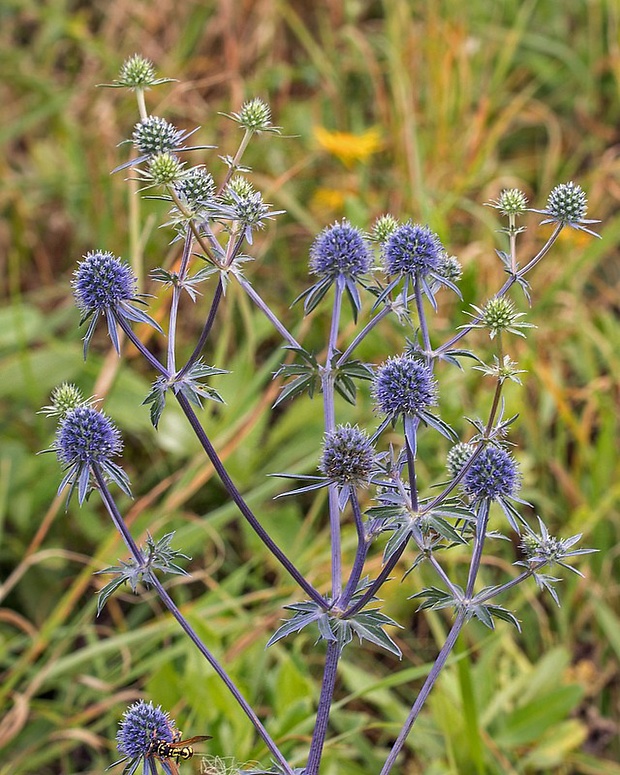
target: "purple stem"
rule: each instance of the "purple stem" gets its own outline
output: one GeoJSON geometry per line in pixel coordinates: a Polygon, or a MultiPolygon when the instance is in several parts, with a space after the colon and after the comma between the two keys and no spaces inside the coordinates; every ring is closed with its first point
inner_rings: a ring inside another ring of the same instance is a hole
{"type": "Polygon", "coordinates": [[[346,608],[357,587],[362,574],[367,554],[368,548],[364,527],[363,519],[357,494],[352,487],[349,500],[352,507],[357,534],[358,541],[356,554],[350,576],[343,593],[336,602],[337,607],[342,610],[346,608]]]}
{"type": "Polygon", "coordinates": [[[466,616],[465,612],[461,610],[458,614],[442,648],[414,703],[405,723],[387,758],[380,775],[388,775],[394,764],[425,702],[442,670],[464,624],[466,616]]]}
{"type": "Polygon", "coordinates": [[[153,367],[157,371],[167,379],[171,376],[168,370],[146,347],[138,338],[127,321],[121,316],[113,312],[114,317],[117,322],[127,337],[141,353],[145,358],[153,367]]]}
{"type": "MultiPolygon", "coordinates": [[[[335,378],[332,360],[336,347],[341,313],[344,282],[342,276],[338,276],[335,285],[335,290],[330,330],[325,361],[325,365],[321,370],[321,377],[324,413],[324,425],[325,433],[332,432],[335,428],[334,384],[335,378]]],[[[340,511],[336,484],[330,484],[328,490],[328,501],[330,525],[332,585],[332,600],[338,599],[342,592],[342,570],[340,511]]]]}
{"type": "Polygon", "coordinates": [[[296,340],[279,320],[248,281],[243,277],[235,274],[235,278],[250,298],[255,304],[265,315],[270,321],[274,327],[287,342],[294,348],[301,349],[301,345],[296,340]]]}
{"type": "Polygon", "coordinates": [[[186,276],[193,239],[191,229],[187,228],[183,251],[178,277],[179,283],[174,285],[172,289],[172,297],[169,321],[168,340],[168,351],[167,364],[169,372],[173,374],[176,370],[175,361],[175,353],[176,331],[180,298],[182,291],[182,284],[186,276]]]}
{"type": "Polygon", "coordinates": [[[185,365],[181,368],[176,377],[179,381],[187,373],[198,359],[206,343],[209,334],[215,320],[216,315],[223,293],[223,287],[221,278],[220,276],[211,305],[210,311],[194,350],[185,365]]]}
{"type": "MultiPolygon", "coordinates": [[[[215,657],[204,644],[178,608],[161,583],[148,568],[148,583],[154,587],[163,603],[174,617],[229,690],[259,734],[273,756],[288,775],[294,775],[292,770],[258,717],[236,687],[231,679],[215,657]]],[[[95,464],[90,468],[97,483],[104,503],[116,527],[120,532],[132,555],[135,563],[146,570],[144,562],[144,556],[135,543],[111,495],[99,466],[95,464]]]]}
{"type": "Polygon", "coordinates": [[[292,577],[311,599],[315,601],[323,610],[328,610],[329,607],[325,599],[300,572],[270,537],[251,510],[234,484],[199,421],[189,401],[181,392],[176,392],[175,396],[196,435],[229,495],[245,518],[265,545],[280,562],[292,577]]]}
{"type": "Polygon", "coordinates": [[[307,765],[305,771],[305,775],[317,775],[319,768],[326,735],[337,674],[337,668],[341,650],[337,641],[328,641],[327,646],[325,666],[315,726],[312,738],[307,765]]]}

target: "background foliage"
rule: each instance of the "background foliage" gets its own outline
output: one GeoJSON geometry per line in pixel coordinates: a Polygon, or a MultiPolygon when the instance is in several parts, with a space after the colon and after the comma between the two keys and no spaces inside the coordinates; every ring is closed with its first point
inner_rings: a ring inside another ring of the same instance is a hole
{"type": "MultiPolygon", "coordinates": [[[[193,556],[191,582],[177,581],[174,593],[193,623],[267,719],[270,731],[302,765],[317,688],[312,679],[318,656],[307,635],[265,652],[264,645],[296,591],[239,522],[187,428],[171,404],[156,435],[141,404],[151,377],[131,351],[120,364],[102,336],[85,365],[68,281],[79,257],[96,247],[127,257],[140,272],[174,260],[161,203],[140,201],[111,169],[126,157],[116,144],[129,135],[137,116],[130,96],[94,86],[114,79],[124,58],[139,51],[179,83],[151,92],[148,107],[184,128],[203,125],[196,139],[219,146],[205,162],[218,173],[217,153],[229,153],[239,141],[218,111],[237,110],[246,97],[264,96],[288,139],[260,138],[247,157],[267,201],[289,212],[258,239],[250,279],[291,325],[300,315],[286,306],[306,284],[307,249],[318,229],[344,215],[362,227],[384,211],[428,223],[464,264],[464,304],[483,299],[501,283],[494,212],[481,205],[505,187],[521,186],[539,208],[554,184],[574,179],[589,193],[591,217],[603,218],[601,242],[570,230],[533,276],[535,331],[512,351],[528,374],[525,388],[508,392],[509,410],[521,413],[514,437],[525,476],[525,496],[559,534],[585,533],[584,543],[601,550],[584,565],[585,579],[565,579],[560,611],[528,585],[510,602],[524,625],[520,637],[505,625],[491,634],[471,625],[410,740],[403,773],[618,773],[620,617],[618,563],[620,327],[618,323],[620,156],[620,11],[615,0],[522,1],[365,0],[227,0],[70,2],[66,0],[5,0],[0,11],[0,93],[5,119],[0,128],[0,295],[0,537],[0,773],[95,773],[113,761],[117,720],[127,703],[143,695],[170,710],[186,734],[214,734],[210,752],[244,761],[265,757],[248,724],[155,602],[119,596],[95,619],[95,591],[104,581],[92,573],[125,555],[96,499],[66,512],[54,494],[61,474],[52,455],[34,456],[51,442],[51,424],[36,413],[58,382],[73,379],[87,395],[97,394],[126,434],[125,463],[138,497],[125,505],[136,537],[176,529],[179,547],[193,556]]],[[[303,399],[272,414],[278,339],[244,299],[232,292],[208,361],[233,372],[218,383],[228,403],[206,418],[210,435],[264,523],[320,586],[330,570],[321,497],[272,502],[278,483],[264,475],[281,470],[313,471],[321,431],[319,407],[303,399]]],[[[447,630],[443,616],[412,617],[406,597],[422,585],[410,576],[406,584],[391,583],[387,613],[407,625],[397,637],[406,657],[402,664],[355,647],[344,662],[325,773],[376,772],[383,751],[447,630]]],[[[476,388],[478,380],[446,373],[442,393],[447,421],[482,412],[490,397],[476,388]]],[[[370,362],[399,347],[403,332],[393,327],[359,353],[370,362]]],[[[510,546],[486,562],[487,581],[509,571],[517,550],[510,546]]],[[[445,448],[426,447],[422,476],[441,478],[445,448]]],[[[461,305],[440,308],[439,329],[462,322],[461,305]]],[[[523,256],[531,254],[543,236],[532,227],[522,240],[523,256]]],[[[368,399],[342,419],[369,420],[368,399]]],[[[201,323],[188,309],[185,324],[188,341],[201,323]]],[[[321,346],[321,317],[305,341],[321,346]]]]}

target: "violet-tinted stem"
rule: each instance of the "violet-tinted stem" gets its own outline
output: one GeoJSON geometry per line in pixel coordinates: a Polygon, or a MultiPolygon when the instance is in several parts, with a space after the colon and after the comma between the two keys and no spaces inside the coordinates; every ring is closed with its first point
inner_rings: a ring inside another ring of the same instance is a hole
{"type": "Polygon", "coordinates": [[[340,367],[349,359],[353,352],[361,342],[380,321],[389,314],[392,310],[391,306],[386,305],[373,317],[355,337],[350,344],[338,359],[335,366],[340,367]]]}
{"type": "Polygon", "coordinates": [[[209,334],[212,328],[223,293],[223,287],[221,278],[220,277],[213,297],[209,314],[201,332],[200,336],[189,359],[176,376],[179,380],[187,373],[199,358],[206,343],[209,334]]]}
{"type": "MultiPolygon", "coordinates": [[[[178,392],[175,396],[209,458],[217,473],[232,499],[259,537],[304,591],[326,611],[329,607],[323,596],[311,585],[273,541],[256,518],[230,478],[226,470],[200,424],[191,405],[182,393],[178,392]]],[[[144,346],[137,338],[130,327],[122,317],[117,320],[128,337],[158,371],[168,378],[171,377],[165,368],[144,346]]]]}
{"type": "MultiPolygon", "coordinates": [[[[321,379],[323,399],[324,419],[324,428],[326,434],[335,430],[335,418],[334,389],[335,377],[332,361],[337,343],[344,288],[344,280],[342,276],[338,276],[335,285],[335,289],[330,330],[325,361],[325,365],[321,370],[321,379]]],[[[340,512],[337,488],[335,484],[330,484],[328,491],[328,502],[330,526],[332,586],[332,600],[338,599],[342,592],[342,566],[340,512]]]]}
{"type": "Polygon", "coordinates": [[[265,545],[280,562],[292,577],[311,599],[315,601],[323,610],[327,610],[329,606],[324,598],[300,572],[271,538],[251,510],[241,494],[234,484],[199,421],[189,401],[181,392],[176,392],[175,396],[197,437],[229,495],[235,503],[243,516],[254,530],[265,545]]]}
{"type": "Polygon", "coordinates": [[[345,609],[354,593],[356,589],[362,574],[367,554],[368,546],[366,539],[362,513],[357,495],[353,487],[351,489],[349,500],[353,512],[357,535],[357,547],[356,554],[350,575],[343,593],[336,602],[339,609],[345,609]]]}
{"type": "MultiPolygon", "coordinates": [[[[292,770],[256,714],[241,694],[219,662],[202,641],[183,615],[161,583],[153,573],[149,571],[149,585],[155,589],[162,601],[200,652],[206,659],[234,697],[253,725],[271,753],[288,775],[294,775],[292,770]]],[[[95,464],[91,469],[99,488],[100,493],[112,520],[122,536],[129,549],[135,563],[140,567],[145,567],[144,556],[135,543],[114,501],[103,476],[100,467],[95,464]]]]}
{"type": "Polygon", "coordinates": [[[474,550],[471,558],[467,584],[465,593],[465,597],[469,599],[473,596],[475,582],[480,567],[486,535],[486,530],[488,523],[490,508],[490,499],[485,499],[479,504],[475,534],[474,539],[474,550]]]}
{"type": "Polygon", "coordinates": [[[422,335],[423,350],[426,355],[425,358],[426,365],[429,366],[432,358],[431,353],[432,352],[430,338],[422,296],[421,284],[419,279],[416,275],[414,286],[415,299],[420,327],[420,331],[422,335]]]}
{"type": "Polygon", "coordinates": [[[406,538],[385,564],[376,578],[354,605],[350,606],[344,614],[342,618],[349,618],[353,616],[363,608],[368,603],[378,590],[387,580],[403,554],[410,538],[406,538]]]}
{"type": "Polygon", "coordinates": [[[316,721],[311,743],[307,765],[305,771],[305,775],[317,775],[319,768],[329,720],[330,709],[332,704],[337,674],[338,663],[341,651],[337,641],[328,641],[327,646],[324,672],[319,703],[317,710],[316,721]]]}
{"type": "Polygon", "coordinates": [[[293,336],[279,320],[248,281],[240,275],[234,275],[237,281],[245,291],[249,297],[254,303],[265,315],[270,321],[279,334],[286,340],[291,347],[301,349],[301,346],[293,336]]]}
{"type": "Polygon", "coordinates": [[[116,315],[113,311],[114,318],[128,338],[145,358],[153,367],[158,372],[168,380],[171,376],[169,371],[148,349],[138,338],[127,321],[120,315],[116,315]]]}
{"type": "Polygon", "coordinates": [[[169,322],[167,356],[167,365],[168,371],[172,374],[176,371],[175,358],[176,334],[179,304],[182,291],[182,284],[187,273],[192,244],[193,240],[191,231],[188,227],[186,234],[178,276],[179,283],[172,286],[172,296],[169,322]]]}
{"type": "Polygon", "coordinates": [[[465,622],[465,612],[461,611],[457,616],[440,652],[416,699],[408,716],[391,750],[381,771],[380,775],[388,775],[394,765],[399,754],[421,710],[444,666],[453,648],[465,622]]]}

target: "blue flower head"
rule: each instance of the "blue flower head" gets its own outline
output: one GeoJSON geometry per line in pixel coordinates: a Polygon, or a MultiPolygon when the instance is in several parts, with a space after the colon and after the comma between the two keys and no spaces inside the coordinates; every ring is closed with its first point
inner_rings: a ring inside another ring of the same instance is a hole
{"type": "Polygon", "coordinates": [[[517,464],[513,457],[504,449],[490,444],[475,459],[468,470],[463,480],[463,487],[466,493],[477,500],[491,500],[514,496],[520,485],[520,476],[517,464]]]}
{"type": "Polygon", "coordinates": [[[72,283],[77,304],[80,310],[86,315],[104,312],[117,306],[124,301],[129,301],[135,298],[137,287],[137,281],[129,264],[122,261],[109,252],[91,251],[85,256],[83,261],[79,263],[72,283]]]}
{"type": "Polygon", "coordinates": [[[369,247],[360,230],[352,226],[346,219],[340,223],[336,223],[320,232],[313,244],[310,251],[310,268],[311,272],[322,277],[329,277],[334,278],[340,275],[356,278],[368,272],[370,268],[372,260],[369,247]]]}
{"type": "Polygon", "coordinates": [[[59,423],[54,444],[52,448],[67,471],[59,487],[59,492],[70,483],[69,499],[74,489],[78,487],[78,498],[81,506],[89,491],[92,467],[96,466],[104,477],[115,482],[126,494],[130,495],[129,484],[126,474],[111,460],[121,453],[123,446],[121,434],[112,421],[102,412],[84,403],[67,412],[59,423]]]}
{"type": "Polygon", "coordinates": [[[419,360],[404,355],[389,358],[378,370],[374,383],[374,395],[378,410],[383,414],[393,419],[400,416],[411,417],[424,410],[429,406],[437,404],[437,389],[436,382],[429,368],[419,360]]]}
{"type": "Polygon", "coordinates": [[[320,471],[333,482],[343,486],[362,486],[368,484],[373,468],[375,460],[375,452],[371,442],[366,433],[357,427],[347,424],[337,426],[334,431],[326,434],[324,444],[324,448],[320,464],[320,471]]]}
{"type": "Polygon", "coordinates": [[[437,272],[441,269],[445,251],[438,236],[426,226],[409,222],[398,227],[391,233],[386,242],[383,249],[386,273],[391,276],[400,276],[404,275],[424,277],[431,272],[437,272]]]}
{"type": "Polygon", "coordinates": [[[173,741],[175,730],[175,723],[160,706],[154,707],[152,702],[139,701],[130,706],[124,713],[116,738],[118,748],[125,758],[132,759],[144,757],[149,754],[154,740],[173,741]]]}
{"type": "Polygon", "coordinates": [[[79,264],[72,281],[76,303],[82,314],[81,324],[92,317],[84,341],[84,356],[86,357],[89,344],[100,316],[103,314],[107,320],[109,334],[116,351],[120,353],[120,343],[118,338],[117,323],[121,320],[148,323],[162,333],[160,326],[141,310],[135,307],[134,302],[142,303],[137,293],[137,280],[130,266],[116,257],[111,252],[93,251],[87,254],[79,264]]]}
{"type": "Polygon", "coordinates": [[[79,462],[88,464],[105,461],[117,456],[121,453],[123,446],[122,439],[119,431],[110,419],[102,412],[89,406],[81,405],[67,413],[58,428],[55,447],[59,461],[67,466],[79,462]]]}

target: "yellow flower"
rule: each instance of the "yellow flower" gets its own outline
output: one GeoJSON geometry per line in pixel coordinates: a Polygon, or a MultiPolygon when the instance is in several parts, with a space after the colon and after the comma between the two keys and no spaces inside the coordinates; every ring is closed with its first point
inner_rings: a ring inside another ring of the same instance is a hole
{"type": "Polygon", "coordinates": [[[381,149],[382,142],[379,130],[375,128],[371,128],[360,134],[336,131],[332,132],[323,127],[319,126],[314,128],[314,135],[319,146],[339,159],[349,168],[357,161],[366,161],[368,157],[381,149]]]}

